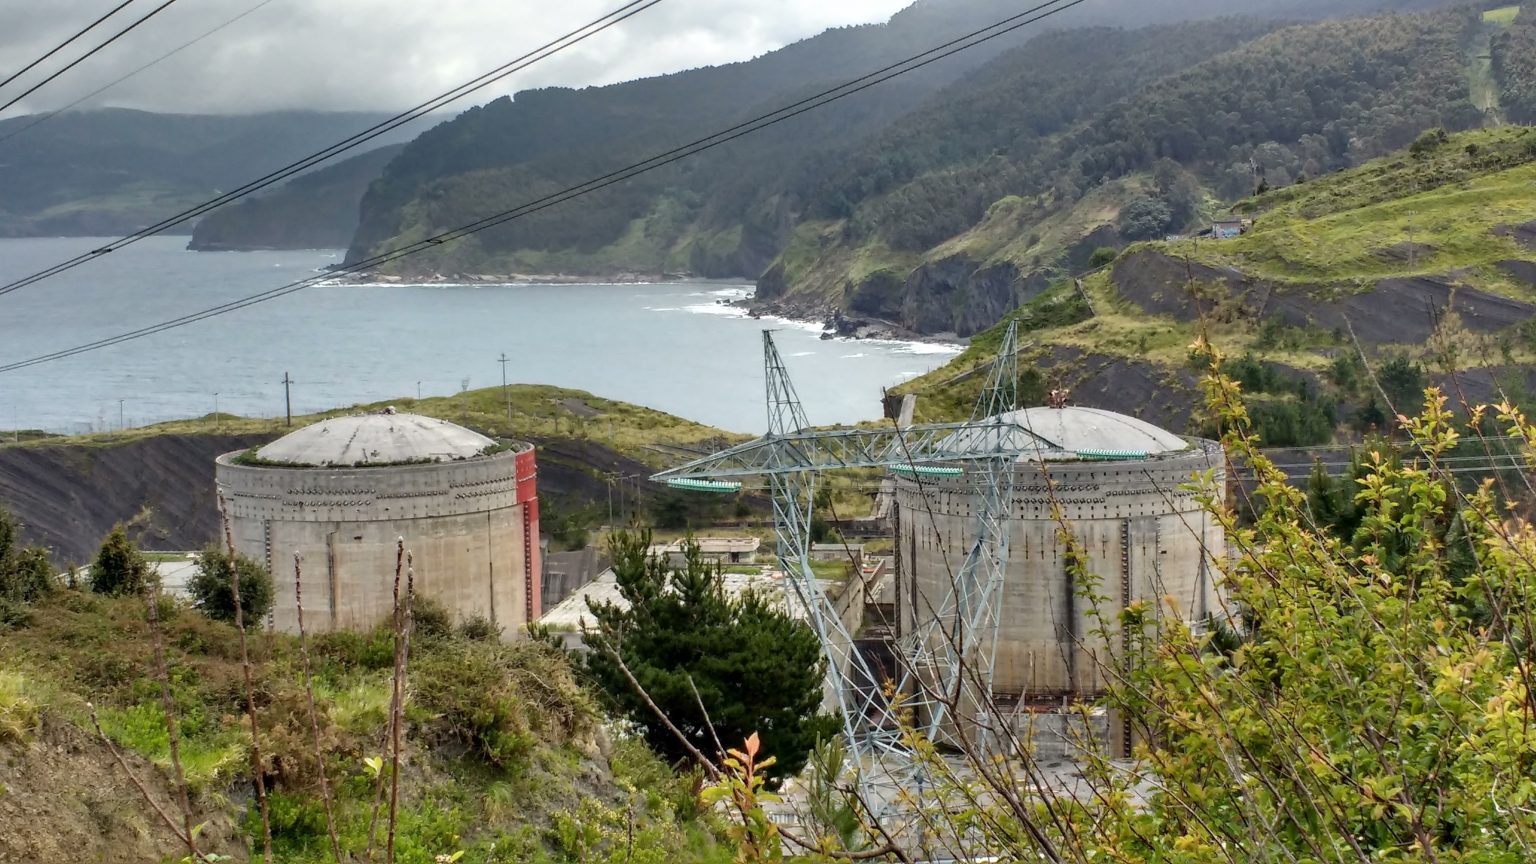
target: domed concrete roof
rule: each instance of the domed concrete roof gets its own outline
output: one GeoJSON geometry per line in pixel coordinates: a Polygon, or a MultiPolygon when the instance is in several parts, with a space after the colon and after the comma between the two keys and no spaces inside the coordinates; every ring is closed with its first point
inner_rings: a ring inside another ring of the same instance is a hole
{"type": "Polygon", "coordinates": [[[300,466],[366,466],[372,464],[389,464],[456,461],[481,455],[495,443],[491,438],[444,420],[387,410],[378,413],[354,415],[323,420],[289,434],[258,449],[256,455],[262,461],[300,466]]]}
{"type": "Polygon", "coordinates": [[[1000,437],[1008,449],[1036,451],[1019,456],[1021,461],[1117,457],[1140,458],[1184,451],[1192,446],[1181,437],[1139,419],[1101,409],[1072,406],[1059,408],[1040,406],[1014,411],[976,424],[974,428],[954,433],[942,443],[946,449],[996,450],[1000,437]]]}

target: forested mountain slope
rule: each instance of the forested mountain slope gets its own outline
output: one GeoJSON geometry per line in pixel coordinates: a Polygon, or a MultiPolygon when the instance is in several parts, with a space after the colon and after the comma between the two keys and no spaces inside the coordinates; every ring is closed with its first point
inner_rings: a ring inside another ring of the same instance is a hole
{"type": "MultiPolygon", "coordinates": [[[[1036,294],[1061,273],[1082,268],[1093,249],[1190,229],[1224,202],[1250,193],[1259,182],[1276,185],[1338,169],[1406,145],[1426,127],[1473,128],[1484,121],[1469,99],[1464,45],[1481,20],[1470,10],[1296,25],[1166,75],[1140,77],[1129,95],[1086,106],[1083,120],[1055,135],[1020,142],[1014,130],[1039,116],[1031,111],[1009,112],[1019,101],[991,100],[992,153],[933,162],[916,170],[854,170],[849,178],[821,184],[798,234],[815,237],[815,254],[786,254],[760,285],[760,297],[785,300],[791,310],[835,306],[896,321],[915,330],[973,332],[1036,294]],[[896,181],[860,190],[869,175],[896,181]]],[[[939,138],[953,124],[951,95],[986,93],[983,82],[966,80],[901,124],[939,138]]],[[[1164,35],[1142,30],[1139,50],[1159,58],[1177,54],[1164,35]]],[[[877,140],[867,159],[901,167],[900,149],[877,140]]],[[[1137,49],[1127,46],[1114,53],[1117,63],[1131,63],[1137,49]]]]}
{"type": "MultiPolygon", "coordinates": [[[[1113,40],[1166,40],[1162,47],[1128,49],[1139,59],[1122,62],[1101,44],[1111,36],[1066,32],[1094,25],[1136,26],[1230,15],[1232,4],[1159,2],[1087,4],[1050,20],[1055,30],[1028,29],[692,159],[399,263],[413,273],[692,272],[704,275],[755,277],[797,245],[797,230],[811,226],[800,247],[830,220],[857,226],[857,212],[887,199],[894,189],[931,173],[995,158],[1028,166],[1040,142],[1083,123],[1094,111],[1144,86],[1259,36],[1275,24],[1224,20],[1204,24],[1204,41],[1165,28],[1113,36],[1113,40]],[[902,162],[887,177],[848,168],[870,151],[902,162]],[[1019,151],[1000,152],[995,131],[1027,116],[1019,151]],[[968,76],[994,97],[976,98],[968,76]]],[[[883,25],[834,30],[755,60],[603,88],[532,91],[466,113],[415,140],[370,189],[349,258],[354,260],[502,210],[613,170],[875,69],[1020,11],[1017,5],[990,0],[923,0],[883,25]]],[[[1273,20],[1378,8],[1423,8],[1434,0],[1390,2],[1272,3],[1255,12],[1273,20]]]]}
{"type": "MultiPolygon", "coordinates": [[[[1068,388],[1078,403],[1132,413],[1180,432],[1208,432],[1198,382],[1210,359],[1190,349],[1202,334],[1226,355],[1228,372],[1241,381],[1266,446],[1310,446],[1387,427],[1394,411],[1413,411],[1426,384],[1442,384],[1453,407],[1502,399],[1536,406],[1536,230],[1536,128],[1511,126],[1450,136],[1432,130],[1404,151],[1346,170],[1259,195],[1237,207],[1254,224],[1237,239],[1198,238],[1133,244],[1113,262],[1079,280],[1063,279],[1007,317],[1020,321],[1026,401],[1041,402],[1050,388],[1068,388]]],[[[1004,324],[978,334],[971,348],[948,366],[903,387],[919,394],[918,414],[932,420],[966,416],[1004,324]]]]}
{"type": "Polygon", "coordinates": [[[267,194],[250,197],[212,212],[198,222],[188,248],[198,251],[337,248],[346,248],[357,227],[359,202],[370,184],[406,145],[397,144],[375,149],[289,180],[267,194]]]}
{"type": "MultiPolygon", "coordinates": [[[[121,234],[148,225],[245,183],[380,122],[385,116],[363,113],[288,112],[248,115],[198,115],[158,114],[121,108],[62,113],[39,123],[34,115],[0,121],[0,236],[41,236],[121,234]]],[[[378,139],[377,146],[400,141],[411,129],[378,139]]]]}

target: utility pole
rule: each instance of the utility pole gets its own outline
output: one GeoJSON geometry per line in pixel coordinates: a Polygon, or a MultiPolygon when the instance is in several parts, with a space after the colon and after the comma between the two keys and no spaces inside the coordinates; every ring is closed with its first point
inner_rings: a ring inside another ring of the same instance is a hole
{"type": "Polygon", "coordinates": [[[220,431],[222,425],[219,408],[219,392],[213,393],[214,399],[214,416],[216,428],[216,431],[220,431]]]}
{"type": "Polygon", "coordinates": [[[285,389],[285,402],[286,424],[290,428],[292,425],[291,386],[293,382],[289,373],[285,371],[284,378],[282,383],[285,389]]]}
{"type": "Polygon", "coordinates": [[[502,367],[502,385],[504,400],[506,404],[506,413],[509,420],[512,418],[512,406],[507,381],[507,363],[510,361],[503,351],[498,359],[502,367]]]}
{"type": "Polygon", "coordinates": [[[421,397],[421,381],[417,380],[416,384],[417,400],[420,401],[421,397]]]}
{"type": "Polygon", "coordinates": [[[608,501],[608,516],[607,525],[611,528],[613,525],[613,488],[616,475],[613,471],[606,474],[608,501]]]}
{"type": "Polygon", "coordinates": [[[124,413],[124,399],[121,398],[117,400],[119,405],[119,431],[125,430],[124,413]]]}
{"type": "Polygon", "coordinates": [[[1416,262],[1416,247],[1414,241],[1414,233],[1413,218],[1416,214],[1416,211],[1410,211],[1407,226],[1409,249],[1409,267],[1410,273],[1414,270],[1416,262]]]}

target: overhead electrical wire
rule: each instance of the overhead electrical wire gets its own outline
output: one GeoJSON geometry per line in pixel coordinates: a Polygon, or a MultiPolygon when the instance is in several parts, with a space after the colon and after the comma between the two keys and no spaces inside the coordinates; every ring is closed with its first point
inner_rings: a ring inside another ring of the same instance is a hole
{"type": "Polygon", "coordinates": [[[337,269],[176,318],[70,348],[0,365],[1,374],[131,341],[282,297],[350,273],[355,273],[425,251],[588,194],[756,132],[999,37],[1082,4],[1088,0],[1052,0],[901,61],[741,123],[580,184],[404,246],[369,257],[337,269]]]}
{"type": "Polygon", "coordinates": [[[124,1],[36,59],[27,64],[0,82],[0,88],[7,86],[29,71],[47,60],[57,53],[76,41],[132,3],[135,0],[122,0],[124,1]]]}
{"type": "Polygon", "coordinates": [[[187,49],[197,44],[269,5],[276,0],[262,0],[260,2],[213,28],[102,86],[57,109],[39,115],[30,122],[0,137],[0,143],[4,143],[93,98],[113,88],[187,49]]]}
{"type": "Polygon", "coordinates": [[[509,62],[332,145],[209,200],[99,247],[0,287],[0,295],[7,294],[64,272],[176,226],[280,182],[395,129],[414,121],[598,34],[658,4],[664,0],[632,0],[624,5],[509,62]]]}
{"type": "Polygon", "coordinates": [[[177,0],[166,0],[162,4],[142,16],[129,25],[89,50],[84,54],[54,72],[17,96],[0,106],[0,113],[2,113],[91,57],[108,47],[177,2],[177,0]]]}

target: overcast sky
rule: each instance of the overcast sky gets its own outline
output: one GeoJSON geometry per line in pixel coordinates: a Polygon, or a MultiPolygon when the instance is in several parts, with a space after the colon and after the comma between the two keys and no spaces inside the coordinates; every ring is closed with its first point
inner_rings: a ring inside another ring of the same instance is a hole
{"type": "MultiPolygon", "coordinates": [[[[625,0],[271,0],[209,38],[79,106],[111,105],[159,111],[224,113],[297,108],[378,110],[405,108],[455,86],[623,5],[625,0]]],[[[912,0],[664,0],[660,4],[596,36],[470,98],[478,104],[499,95],[538,86],[600,84],[749,58],[834,26],[884,20],[912,0]]],[[[39,91],[5,116],[60,107],[257,6],[260,0],[182,0],[39,91]]],[[[116,5],[121,0],[0,0],[0,81],[116,5]]],[[[1,104],[164,1],[138,0],[44,66],[0,91],[1,104]]]]}

